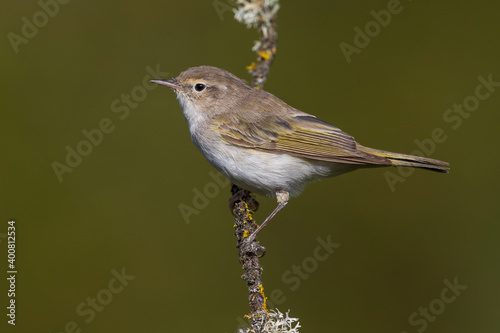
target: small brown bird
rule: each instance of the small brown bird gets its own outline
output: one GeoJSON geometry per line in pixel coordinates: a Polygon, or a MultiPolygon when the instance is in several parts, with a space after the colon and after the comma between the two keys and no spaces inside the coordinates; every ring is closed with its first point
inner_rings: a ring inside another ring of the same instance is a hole
{"type": "Polygon", "coordinates": [[[193,142],[213,166],[235,184],[258,194],[277,198],[278,204],[276,208],[247,240],[252,241],[260,230],[287,204],[289,197],[298,195],[309,182],[338,175],[361,168],[388,166],[401,166],[421,168],[448,173],[450,164],[443,161],[417,156],[396,153],[365,147],[356,142],[353,137],[333,125],[292,107],[268,92],[250,87],[247,83],[225,70],[209,66],[192,67],[181,73],[177,78],[169,80],[152,80],[152,82],[169,87],[176,93],[189,127],[193,142]]]}

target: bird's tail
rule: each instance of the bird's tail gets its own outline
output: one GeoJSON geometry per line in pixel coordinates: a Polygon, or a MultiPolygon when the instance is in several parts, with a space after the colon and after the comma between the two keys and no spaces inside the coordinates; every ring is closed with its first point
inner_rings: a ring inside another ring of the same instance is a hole
{"type": "Polygon", "coordinates": [[[393,166],[401,166],[421,168],[439,172],[448,173],[450,169],[448,162],[438,160],[425,157],[404,154],[389,152],[371,148],[365,147],[358,144],[358,149],[366,153],[385,158],[390,161],[393,166]]]}

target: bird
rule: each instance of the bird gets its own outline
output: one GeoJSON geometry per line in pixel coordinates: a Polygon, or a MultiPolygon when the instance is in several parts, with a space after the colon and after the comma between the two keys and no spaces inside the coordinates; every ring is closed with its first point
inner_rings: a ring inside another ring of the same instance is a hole
{"type": "Polygon", "coordinates": [[[449,163],[431,158],[397,153],[366,147],[356,142],[354,137],[331,124],[312,115],[294,108],[267,91],[251,87],[246,81],[223,69],[211,66],[199,66],[189,68],[173,79],[155,79],[151,82],[168,87],[175,92],[188,125],[192,141],[210,163],[214,167],[234,184],[259,195],[276,198],[277,206],[264,221],[246,240],[251,241],[288,202],[291,197],[298,196],[309,183],[364,168],[399,166],[420,168],[445,173],[450,172],[449,163]]]}

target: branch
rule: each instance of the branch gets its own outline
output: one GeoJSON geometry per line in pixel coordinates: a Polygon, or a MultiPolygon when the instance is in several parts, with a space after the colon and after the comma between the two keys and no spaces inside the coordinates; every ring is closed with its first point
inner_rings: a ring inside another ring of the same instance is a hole
{"type": "Polygon", "coordinates": [[[278,37],[276,15],[279,8],[279,0],[258,0],[250,3],[243,1],[238,1],[245,4],[240,10],[236,12],[236,20],[239,13],[246,24],[257,28],[261,36],[260,40],[256,42],[252,50],[257,53],[257,61],[252,63],[247,69],[253,75],[252,86],[259,89],[262,89],[269,73],[270,67],[274,60],[276,54],[278,37]]]}
{"type": "MultiPolygon", "coordinates": [[[[268,322],[270,315],[276,321],[277,312],[269,312],[266,306],[266,298],[261,278],[262,270],[258,259],[265,254],[266,249],[255,240],[251,243],[243,242],[258,226],[252,216],[260,205],[248,190],[242,189],[233,184],[231,189],[230,208],[235,218],[235,234],[239,251],[239,260],[245,273],[241,276],[247,283],[249,295],[250,315],[248,315],[252,332],[257,333],[268,331],[269,327],[268,322]]],[[[252,86],[258,89],[262,89],[266,80],[276,53],[277,45],[277,31],[276,14],[279,8],[279,0],[237,0],[238,8],[234,10],[236,19],[250,27],[257,28],[261,36],[252,49],[257,55],[257,60],[247,67],[253,77],[252,86]]]]}
{"type": "Polygon", "coordinates": [[[266,249],[255,240],[250,243],[244,242],[245,238],[258,228],[258,226],[252,216],[257,209],[259,205],[256,199],[252,196],[248,190],[242,189],[233,184],[231,190],[233,195],[230,199],[230,206],[235,217],[234,233],[237,238],[237,243],[239,260],[245,273],[242,275],[242,279],[246,281],[248,288],[249,295],[250,315],[246,316],[250,321],[253,332],[260,333],[268,319],[268,310],[266,306],[266,299],[261,277],[262,273],[262,269],[259,263],[259,258],[265,254],[266,249]]]}

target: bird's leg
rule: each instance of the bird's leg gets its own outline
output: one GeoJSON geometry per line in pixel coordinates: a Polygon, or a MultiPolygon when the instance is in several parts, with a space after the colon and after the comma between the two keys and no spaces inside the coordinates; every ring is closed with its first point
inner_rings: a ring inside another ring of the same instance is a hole
{"type": "Polygon", "coordinates": [[[254,241],[257,235],[268,223],[288,202],[289,198],[289,194],[287,191],[281,190],[276,192],[276,196],[278,203],[278,205],[273,211],[256,230],[249,236],[245,239],[245,242],[250,243],[254,241]]]}

